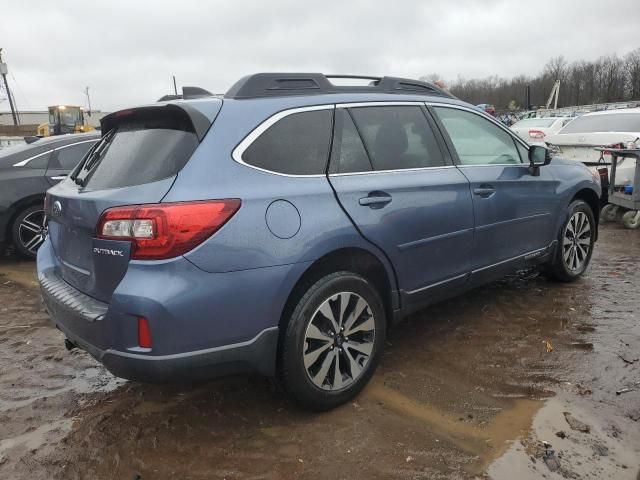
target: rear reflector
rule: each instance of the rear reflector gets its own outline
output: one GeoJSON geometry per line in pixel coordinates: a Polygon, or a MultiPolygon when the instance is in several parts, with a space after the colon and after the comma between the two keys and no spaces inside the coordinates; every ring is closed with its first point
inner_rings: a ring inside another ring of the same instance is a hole
{"type": "Polygon", "coordinates": [[[143,348],[152,348],[152,340],[150,328],[149,323],[147,319],[143,317],[138,317],[138,345],[143,348]]]}
{"type": "Polygon", "coordinates": [[[104,211],[99,220],[96,234],[99,239],[128,240],[132,242],[132,258],[142,260],[155,260],[171,258],[184,254],[198,245],[215,233],[237,212],[241,204],[239,199],[136,205],[110,208],[104,211]]]}

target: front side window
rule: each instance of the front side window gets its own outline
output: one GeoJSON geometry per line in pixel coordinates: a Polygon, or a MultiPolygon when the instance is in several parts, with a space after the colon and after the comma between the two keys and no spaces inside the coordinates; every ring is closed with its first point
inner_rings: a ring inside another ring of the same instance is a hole
{"type": "Polygon", "coordinates": [[[432,130],[420,106],[381,106],[379,107],[359,107],[350,109],[355,125],[363,140],[374,170],[393,170],[444,166],[444,160],[432,130]]]}
{"type": "Polygon", "coordinates": [[[514,139],[505,131],[481,115],[458,109],[443,107],[435,107],[434,109],[445,128],[457,153],[461,165],[520,164],[521,160],[514,139]]]}
{"type": "Polygon", "coordinates": [[[325,173],[329,154],[333,109],[325,109],[291,114],[278,121],[261,134],[242,154],[242,160],[249,165],[273,172],[294,175],[309,175],[325,173]]]}

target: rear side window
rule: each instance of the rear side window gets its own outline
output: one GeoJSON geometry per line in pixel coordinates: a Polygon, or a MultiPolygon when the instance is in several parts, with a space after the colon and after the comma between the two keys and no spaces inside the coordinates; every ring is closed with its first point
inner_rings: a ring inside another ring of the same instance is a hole
{"type": "Polygon", "coordinates": [[[85,186],[94,190],[139,185],[156,181],[176,175],[184,166],[198,146],[198,140],[189,122],[179,117],[149,118],[139,115],[131,120],[120,124],[105,134],[100,142],[84,162],[81,168],[73,175],[83,182],[85,186]]]}
{"type": "Polygon", "coordinates": [[[513,164],[521,164],[520,156],[514,140],[511,135],[481,115],[458,109],[442,107],[434,107],[451,140],[462,165],[513,164]]]}
{"type": "Polygon", "coordinates": [[[358,107],[350,110],[357,128],[363,139],[375,170],[392,170],[444,166],[444,160],[434,135],[424,114],[419,106],[382,106],[380,107],[358,107]]]}
{"type": "Polygon", "coordinates": [[[81,161],[84,156],[95,143],[96,142],[84,142],[81,143],[61,148],[55,152],[55,161],[49,165],[49,168],[57,168],[65,170],[71,170],[81,161]]]}
{"type": "Polygon", "coordinates": [[[320,110],[296,113],[287,116],[272,125],[255,140],[242,154],[242,159],[246,164],[266,170],[283,174],[298,175],[324,174],[328,160],[333,109],[320,110]]]}
{"type": "Polygon", "coordinates": [[[349,113],[346,109],[338,109],[335,114],[333,146],[331,157],[330,173],[351,173],[371,171],[372,167],[361,139],[353,122],[349,113]]]}

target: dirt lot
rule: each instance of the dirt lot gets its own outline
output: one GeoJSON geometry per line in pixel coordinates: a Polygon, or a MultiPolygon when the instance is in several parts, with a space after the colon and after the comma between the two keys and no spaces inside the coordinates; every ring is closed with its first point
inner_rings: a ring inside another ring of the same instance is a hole
{"type": "Polygon", "coordinates": [[[406,478],[517,479],[542,478],[640,479],[640,233],[611,225],[604,226],[587,278],[572,285],[551,283],[529,270],[413,316],[390,334],[384,359],[371,385],[353,402],[327,414],[311,414],[297,409],[261,378],[229,378],[197,386],[150,386],[116,380],[84,352],[64,350],[62,335],[48,325],[33,280],[33,264],[6,257],[0,262],[0,479],[159,479],[406,478]],[[615,394],[627,386],[631,391],[615,394]]]}

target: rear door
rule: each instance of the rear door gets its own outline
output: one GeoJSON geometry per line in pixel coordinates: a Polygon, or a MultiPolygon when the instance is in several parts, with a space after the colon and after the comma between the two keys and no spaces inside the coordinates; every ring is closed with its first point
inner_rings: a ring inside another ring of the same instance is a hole
{"type": "Polygon", "coordinates": [[[52,185],[54,185],[65,178],[70,171],[75,168],[93,145],[97,144],[98,139],[91,139],[59,147],[54,150],[51,155],[46,174],[47,181],[52,185]]]}
{"type": "Polygon", "coordinates": [[[554,212],[558,207],[557,182],[551,174],[551,169],[540,167],[540,176],[532,176],[527,160],[528,150],[504,128],[470,109],[450,106],[434,106],[433,110],[446,134],[448,143],[460,170],[470,182],[475,218],[475,231],[473,251],[472,269],[478,273],[482,270],[503,265],[518,257],[548,246],[555,236],[554,227],[554,212]]]}
{"type": "Polygon", "coordinates": [[[96,147],[67,179],[49,190],[47,206],[49,233],[53,248],[60,264],[57,274],[79,290],[102,301],[107,301],[125,273],[129,262],[130,242],[124,241],[95,239],[95,230],[101,214],[108,208],[116,206],[160,202],[172,186],[176,176],[197,148],[200,137],[188,113],[180,109],[159,106],[125,111],[106,119],[108,129],[96,147]]]}
{"type": "Polygon", "coordinates": [[[342,206],[364,237],[384,251],[394,266],[401,289],[408,297],[409,301],[437,292],[438,288],[464,282],[470,267],[473,220],[472,204],[467,180],[449,161],[440,138],[435,136],[425,106],[411,104],[374,106],[354,104],[348,107],[338,105],[335,118],[335,129],[329,176],[330,181],[342,206]]]}

